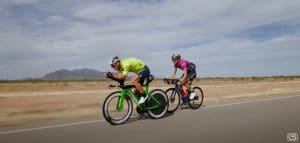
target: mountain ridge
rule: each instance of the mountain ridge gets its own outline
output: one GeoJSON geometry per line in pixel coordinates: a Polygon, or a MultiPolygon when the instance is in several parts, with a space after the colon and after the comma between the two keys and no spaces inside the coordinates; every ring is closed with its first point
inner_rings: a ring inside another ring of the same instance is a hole
{"type": "Polygon", "coordinates": [[[92,69],[86,68],[81,68],[79,69],[72,69],[74,70],[63,69],[57,70],[53,72],[51,72],[43,76],[42,79],[51,80],[64,80],[81,79],[101,79],[105,77],[105,73],[107,72],[103,72],[92,69]]]}

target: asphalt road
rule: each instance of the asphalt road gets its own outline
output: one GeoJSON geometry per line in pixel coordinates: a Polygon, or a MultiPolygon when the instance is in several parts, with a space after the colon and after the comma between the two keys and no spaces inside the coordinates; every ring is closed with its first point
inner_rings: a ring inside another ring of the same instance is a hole
{"type": "Polygon", "coordinates": [[[291,95],[289,96],[281,96],[258,98],[247,99],[231,101],[225,101],[221,103],[206,103],[206,107],[196,110],[191,110],[187,109],[178,111],[174,114],[170,114],[163,119],[153,120],[145,116],[141,118],[136,117],[126,124],[118,126],[112,126],[101,119],[91,119],[83,121],[72,121],[71,123],[53,122],[49,122],[44,124],[24,126],[20,127],[0,128],[0,143],[112,143],[126,142],[134,143],[136,142],[143,143],[212,143],[216,142],[221,143],[283,143],[287,142],[287,133],[292,132],[297,132],[300,134],[300,95],[291,95]]]}

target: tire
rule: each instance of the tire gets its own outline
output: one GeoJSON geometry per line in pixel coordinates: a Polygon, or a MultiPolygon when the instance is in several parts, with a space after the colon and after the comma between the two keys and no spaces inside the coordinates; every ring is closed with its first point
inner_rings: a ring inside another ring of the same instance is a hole
{"type": "Polygon", "coordinates": [[[119,111],[115,108],[117,107],[118,99],[121,95],[120,91],[116,91],[116,92],[111,93],[105,100],[103,104],[102,111],[104,117],[106,121],[113,125],[117,125],[125,123],[130,117],[133,111],[133,105],[131,99],[128,97],[124,98],[123,109],[122,111],[119,111]],[[124,111],[125,112],[124,114],[120,113],[124,111]],[[120,117],[115,117],[115,116],[119,116],[120,117]]]}
{"type": "Polygon", "coordinates": [[[168,101],[168,106],[169,104],[167,112],[170,113],[171,113],[175,112],[178,108],[180,104],[181,97],[178,91],[176,90],[174,89],[176,88],[170,88],[166,90],[165,93],[168,97],[169,101],[168,99],[169,103],[168,101]]]}
{"type": "Polygon", "coordinates": [[[189,106],[193,109],[197,109],[202,105],[204,97],[203,92],[203,90],[199,87],[193,87],[194,92],[196,93],[196,97],[193,99],[188,101],[189,106]]]}
{"type": "MultiPolygon", "coordinates": [[[[154,109],[148,110],[147,111],[148,115],[152,118],[154,119],[158,119],[163,117],[167,111],[168,107],[168,98],[164,91],[163,91],[159,89],[156,89],[152,90],[150,94],[157,100],[161,103],[159,107],[154,109]]],[[[151,106],[154,102],[152,98],[148,98],[147,102],[147,106],[151,106]]]]}

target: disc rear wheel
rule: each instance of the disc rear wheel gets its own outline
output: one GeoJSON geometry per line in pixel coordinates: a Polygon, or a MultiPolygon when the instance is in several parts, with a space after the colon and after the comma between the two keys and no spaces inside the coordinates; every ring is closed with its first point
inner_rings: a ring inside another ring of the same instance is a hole
{"type": "MultiPolygon", "coordinates": [[[[158,119],[164,116],[167,111],[168,107],[168,98],[164,92],[165,91],[163,91],[159,89],[154,89],[156,90],[152,90],[150,94],[151,94],[153,98],[154,98],[159,102],[159,106],[156,108],[148,110],[147,112],[149,116],[155,119],[158,119]]],[[[157,104],[154,99],[153,99],[149,97],[146,103],[148,107],[152,107],[156,105],[157,105],[157,104]]]]}

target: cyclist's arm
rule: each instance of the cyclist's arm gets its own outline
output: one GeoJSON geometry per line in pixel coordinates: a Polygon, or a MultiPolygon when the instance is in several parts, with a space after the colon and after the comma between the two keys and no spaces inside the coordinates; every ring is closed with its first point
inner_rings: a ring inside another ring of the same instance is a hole
{"type": "Polygon", "coordinates": [[[119,74],[115,74],[111,75],[114,76],[112,77],[118,80],[125,80],[126,77],[127,76],[121,73],[119,74]]]}
{"type": "Polygon", "coordinates": [[[175,67],[173,72],[170,77],[170,79],[174,79],[177,71],[177,68],[175,67]]]}
{"type": "Polygon", "coordinates": [[[127,75],[128,75],[129,71],[128,67],[124,67],[124,70],[123,71],[119,71],[119,73],[115,75],[112,76],[118,80],[125,80],[127,75]]]}
{"type": "Polygon", "coordinates": [[[186,67],[183,71],[183,76],[180,81],[181,83],[185,83],[187,79],[188,71],[186,67]]]}

